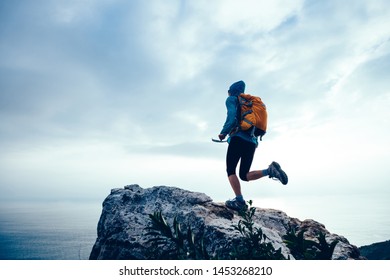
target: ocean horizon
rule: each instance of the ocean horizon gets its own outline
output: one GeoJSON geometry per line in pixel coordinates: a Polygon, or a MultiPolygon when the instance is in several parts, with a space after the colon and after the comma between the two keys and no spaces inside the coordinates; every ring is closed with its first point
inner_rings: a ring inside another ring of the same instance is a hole
{"type": "MultiPolygon", "coordinates": [[[[93,201],[85,202],[60,201],[52,202],[4,202],[0,203],[0,260],[87,260],[97,237],[97,226],[102,210],[102,202],[93,201]]],[[[375,203],[366,198],[355,199],[343,208],[331,207],[326,211],[319,201],[323,201],[323,205],[329,202],[329,196],[313,200],[300,198],[260,199],[255,200],[255,206],[282,210],[290,216],[301,220],[312,219],[324,224],[330,232],[346,237],[350,243],[359,247],[390,239],[390,221],[387,216],[390,206],[386,203],[387,198],[380,197],[375,200],[378,214],[373,218],[364,211],[364,207],[356,208],[363,203],[375,203]]],[[[336,206],[338,200],[342,203],[342,198],[331,200],[336,206]]]]}

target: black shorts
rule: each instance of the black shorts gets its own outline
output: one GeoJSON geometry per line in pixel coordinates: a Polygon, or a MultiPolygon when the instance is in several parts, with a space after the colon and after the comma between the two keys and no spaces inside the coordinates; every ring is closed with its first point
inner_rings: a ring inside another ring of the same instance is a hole
{"type": "Polygon", "coordinates": [[[253,143],[236,136],[231,138],[230,141],[227,152],[226,160],[227,172],[228,176],[236,174],[236,168],[238,163],[241,159],[239,172],[239,176],[242,180],[247,181],[247,174],[250,170],[256,148],[256,145],[253,143]]]}

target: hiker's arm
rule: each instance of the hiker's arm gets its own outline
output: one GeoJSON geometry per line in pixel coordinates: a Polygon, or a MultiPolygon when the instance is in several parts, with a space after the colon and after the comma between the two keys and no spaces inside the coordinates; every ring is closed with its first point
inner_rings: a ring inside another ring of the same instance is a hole
{"type": "Polygon", "coordinates": [[[237,112],[237,97],[233,96],[231,96],[226,99],[226,101],[227,115],[225,123],[220,133],[220,135],[228,135],[231,130],[236,126],[237,122],[236,116],[237,112]]]}

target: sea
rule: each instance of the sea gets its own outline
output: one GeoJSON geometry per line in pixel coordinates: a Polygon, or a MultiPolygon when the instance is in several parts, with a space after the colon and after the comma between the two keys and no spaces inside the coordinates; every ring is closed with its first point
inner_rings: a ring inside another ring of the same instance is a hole
{"type": "Polygon", "coordinates": [[[97,226],[102,209],[101,202],[79,202],[58,201],[54,202],[2,202],[0,205],[0,260],[87,260],[97,237],[97,226]]]}
{"type": "MultiPolygon", "coordinates": [[[[77,202],[69,201],[52,201],[50,202],[0,202],[0,260],[87,260],[97,237],[97,226],[102,210],[102,201],[77,202]]],[[[290,216],[302,220],[311,218],[324,224],[329,231],[345,237],[354,245],[361,246],[383,241],[390,239],[390,220],[388,216],[390,212],[389,197],[379,196],[369,198],[363,197],[346,200],[342,197],[292,198],[260,198],[255,200],[259,207],[280,209],[290,216]]]]}

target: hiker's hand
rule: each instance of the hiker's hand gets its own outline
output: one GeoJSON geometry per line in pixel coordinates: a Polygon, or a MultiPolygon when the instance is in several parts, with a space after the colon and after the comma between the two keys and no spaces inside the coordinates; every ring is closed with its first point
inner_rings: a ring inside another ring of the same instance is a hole
{"type": "Polygon", "coordinates": [[[218,136],[221,141],[225,139],[226,135],[223,134],[219,134],[218,136]]]}

